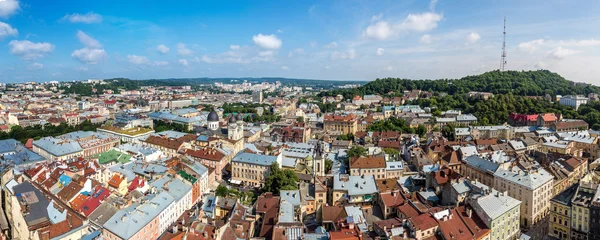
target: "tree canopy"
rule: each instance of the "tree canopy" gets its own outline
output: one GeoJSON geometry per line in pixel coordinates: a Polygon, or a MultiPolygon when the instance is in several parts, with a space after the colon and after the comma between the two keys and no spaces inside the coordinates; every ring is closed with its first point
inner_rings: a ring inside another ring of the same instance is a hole
{"type": "Polygon", "coordinates": [[[282,190],[298,190],[298,184],[299,180],[295,172],[291,170],[287,169],[283,170],[280,168],[278,163],[273,163],[271,166],[271,171],[270,175],[268,175],[263,188],[263,192],[272,192],[278,194],[282,190]]]}

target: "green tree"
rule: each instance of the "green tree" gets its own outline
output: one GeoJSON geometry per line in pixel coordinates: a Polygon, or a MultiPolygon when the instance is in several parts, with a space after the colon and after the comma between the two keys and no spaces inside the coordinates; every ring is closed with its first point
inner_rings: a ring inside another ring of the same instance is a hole
{"type": "Polygon", "coordinates": [[[333,161],[329,159],[325,159],[325,173],[329,173],[331,171],[333,163],[333,161]]]}
{"type": "Polygon", "coordinates": [[[278,194],[282,190],[294,190],[298,189],[298,184],[299,180],[295,172],[289,169],[283,170],[279,167],[278,163],[273,163],[271,166],[271,172],[269,176],[268,175],[263,188],[263,192],[272,192],[278,194]]]}
{"type": "Polygon", "coordinates": [[[222,185],[219,185],[215,191],[215,195],[218,196],[223,197],[227,197],[229,193],[229,189],[226,187],[222,185]]]}
{"type": "Polygon", "coordinates": [[[364,148],[360,146],[353,146],[353,147],[346,151],[346,156],[349,158],[351,158],[359,156],[364,156],[367,154],[367,150],[364,148]]]}

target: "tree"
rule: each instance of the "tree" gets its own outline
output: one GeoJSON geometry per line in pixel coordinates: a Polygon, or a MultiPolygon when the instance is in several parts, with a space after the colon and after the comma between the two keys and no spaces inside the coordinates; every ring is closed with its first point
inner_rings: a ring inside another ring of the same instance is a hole
{"type": "Polygon", "coordinates": [[[297,122],[304,122],[304,117],[300,116],[299,115],[296,119],[297,122]]]}
{"type": "Polygon", "coordinates": [[[396,149],[390,148],[384,148],[383,150],[386,154],[394,156],[397,156],[399,153],[400,152],[396,149]]]}
{"type": "Polygon", "coordinates": [[[367,150],[364,148],[360,146],[353,146],[352,148],[346,151],[346,155],[349,159],[350,158],[361,156],[365,156],[367,154],[367,150]]]}
{"type": "Polygon", "coordinates": [[[331,171],[333,163],[333,161],[329,159],[325,159],[325,173],[329,173],[331,171]]]}
{"type": "Polygon", "coordinates": [[[219,185],[215,191],[215,195],[218,196],[223,197],[227,197],[229,192],[229,189],[226,187],[222,185],[219,185]]]}
{"type": "Polygon", "coordinates": [[[348,134],[339,135],[337,138],[337,140],[343,140],[347,141],[352,140],[353,142],[354,138],[354,135],[352,133],[348,133],[348,134]]]}
{"type": "Polygon", "coordinates": [[[263,188],[263,192],[272,192],[278,194],[282,190],[294,190],[298,189],[298,184],[299,180],[294,171],[288,169],[282,170],[276,162],[271,165],[271,172],[269,176],[268,175],[263,188]]]}

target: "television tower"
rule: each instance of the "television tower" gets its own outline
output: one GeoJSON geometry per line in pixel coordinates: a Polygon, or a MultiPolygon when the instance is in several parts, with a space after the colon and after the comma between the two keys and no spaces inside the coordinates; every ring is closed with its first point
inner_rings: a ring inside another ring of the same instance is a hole
{"type": "Polygon", "coordinates": [[[503,39],[502,52],[501,56],[501,60],[500,71],[504,71],[505,70],[505,66],[507,62],[506,59],[507,54],[506,53],[506,17],[504,17],[504,24],[503,39]]]}

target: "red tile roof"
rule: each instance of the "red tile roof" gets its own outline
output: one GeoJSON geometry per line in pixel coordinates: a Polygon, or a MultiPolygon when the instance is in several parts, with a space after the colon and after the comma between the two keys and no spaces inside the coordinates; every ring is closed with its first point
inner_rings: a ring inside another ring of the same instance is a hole
{"type": "Polygon", "coordinates": [[[225,155],[226,154],[224,154],[218,150],[213,148],[205,148],[196,150],[188,149],[187,149],[185,153],[191,156],[196,158],[209,160],[214,161],[220,161],[224,159],[225,155]]]}
{"type": "Polygon", "coordinates": [[[407,221],[411,221],[414,228],[422,230],[425,230],[433,228],[437,226],[438,226],[438,222],[436,220],[432,215],[428,214],[422,214],[416,217],[412,218],[411,218],[407,221]]]}
{"type": "Polygon", "coordinates": [[[351,169],[362,168],[385,168],[386,166],[385,160],[384,156],[369,156],[365,157],[363,156],[359,156],[361,157],[356,157],[350,161],[350,167],[351,169]]]}
{"type": "Polygon", "coordinates": [[[111,186],[115,188],[119,188],[119,187],[121,183],[124,179],[124,178],[125,177],[120,174],[114,174],[112,178],[109,180],[108,185],[111,186]]]}
{"type": "Polygon", "coordinates": [[[101,202],[102,201],[109,197],[111,193],[110,192],[107,188],[101,186],[97,186],[94,192],[83,204],[79,210],[83,213],[83,215],[87,217],[88,216],[99,206],[100,206],[101,202]]]}

